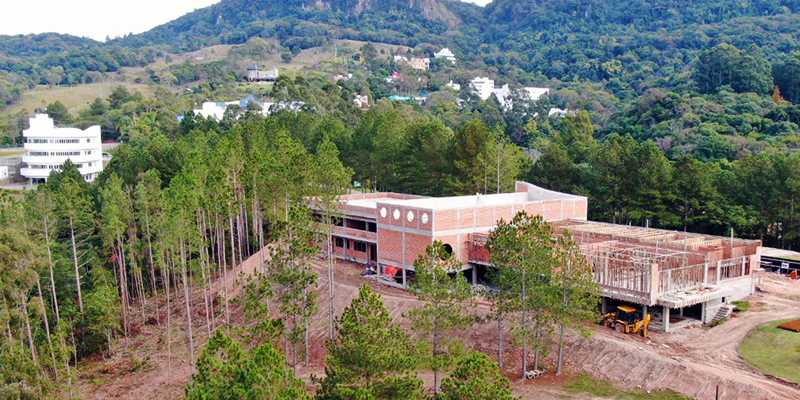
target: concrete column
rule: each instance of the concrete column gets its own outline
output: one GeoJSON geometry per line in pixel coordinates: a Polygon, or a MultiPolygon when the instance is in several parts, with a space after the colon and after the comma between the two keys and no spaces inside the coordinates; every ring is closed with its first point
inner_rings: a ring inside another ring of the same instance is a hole
{"type": "Polygon", "coordinates": [[[642,316],[643,319],[646,318],[646,317],[648,313],[648,307],[647,305],[643,305],[642,316]]]}
{"type": "Polygon", "coordinates": [[[472,270],[472,285],[475,286],[477,285],[477,265],[473,265],[472,270]]]}
{"type": "Polygon", "coordinates": [[[663,306],[663,327],[665,332],[667,333],[669,332],[669,328],[670,308],[667,306],[663,306]]]}
{"type": "Polygon", "coordinates": [[[745,276],[746,257],[747,256],[743,256],[742,258],[741,271],[741,275],[739,276],[745,276]]]}
{"type": "Polygon", "coordinates": [[[604,297],[601,297],[601,314],[603,314],[603,315],[607,313],[607,304],[606,297],[602,296],[604,297]]]}
{"type": "Polygon", "coordinates": [[[701,321],[704,323],[706,323],[706,304],[705,302],[701,304],[701,321]]]}
{"type": "Polygon", "coordinates": [[[722,261],[718,261],[717,263],[716,272],[716,279],[715,283],[718,284],[719,284],[721,277],[721,273],[722,261]]]}
{"type": "Polygon", "coordinates": [[[679,311],[679,316],[682,317],[684,316],[684,308],[680,308],[679,311]]]}
{"type": "Polygon", "coordinates": [[[402,268],[402,285],[404,289],[407,288],[406,275],[406,269],[404,268],[402,268]]]}
{"type": "MultiPolygon", "coordinates": [[[[344,256],[343,256],[346,261],[347,258],[347,252],[349,245],[350,240],[345,238],[343,238],[344,249],[343,252],[344,256]]],[[[334,240],[334,249],[335,247],[335,238],[334,240]]]]}
{"type": "Polygon", "coordinates": [[[703,283],[706,284],[708,283],[708,263],[705,263],[704,266],[704,272],[703,283]]]}

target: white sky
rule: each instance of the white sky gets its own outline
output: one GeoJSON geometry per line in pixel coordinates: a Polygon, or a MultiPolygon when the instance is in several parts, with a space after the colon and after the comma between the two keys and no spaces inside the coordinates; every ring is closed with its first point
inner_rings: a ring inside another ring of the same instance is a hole
{"type": "MultiPolygon", "coordinates": [[[[130,33],[139,33],[175,19],[189,12],[218,2],[220,0],[140,0],[130,1],[108,0],[39,0],[32,3],[21,1],[4,1],[0,15],[0,34],[10,35],[34,33],[55,32],[87,37],[102,41],[107,35],[112,38],[130,33]]],[[[461,0],[478,4],[483,6],[492,0],[461,0]]]]}

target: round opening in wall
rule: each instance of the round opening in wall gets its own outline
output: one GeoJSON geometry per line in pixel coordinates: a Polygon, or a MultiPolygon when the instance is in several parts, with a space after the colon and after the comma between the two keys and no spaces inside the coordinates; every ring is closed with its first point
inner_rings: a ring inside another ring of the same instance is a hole
{"type": "Polygon", "coordinates": [[[395,220],[399,220],[400,218],[400,210],[396,209],[393,213],[393,216],[395,220]]]}
{"type": "Polygon", "coordinates": [[[385,218],[387,215],[387,211],[385,207],[384,207],[380,209],[380,214],[382,218],[385,218]]]}
{"type": "Polygon", "coordinates": [[[427,213],[423,213],[421,217],[421,220],[422,224],[427,224],[429,220],[428,214],[427,213]]]}
{"type": "Polygon", "coordinates": [[[453,249],[451,245],[449,244],[444,244],[443,246],[446,253],[449,254],[453,254],[453,249]]]}
{"type": "Polygon", "coordinates": [[[409,222],[413,222],[414,218],[414,213],[412,211],[408,211],[407,216],[408,223],[409,222]]]}

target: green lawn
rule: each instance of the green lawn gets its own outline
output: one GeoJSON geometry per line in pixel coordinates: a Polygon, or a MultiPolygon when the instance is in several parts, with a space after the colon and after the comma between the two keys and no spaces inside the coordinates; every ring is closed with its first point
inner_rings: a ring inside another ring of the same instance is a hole
{"type": "Polygon", "coordinates": [[[796,350],[800,344],[800,333],[793,332],[777,328],[782,323],[788,320],[781,320],[762,324],[751,331],[742,342],[739,347],[739,354],[750,366],[765,373],[785,378],[792,382],[800,384],[800,353],[796,350]]]}

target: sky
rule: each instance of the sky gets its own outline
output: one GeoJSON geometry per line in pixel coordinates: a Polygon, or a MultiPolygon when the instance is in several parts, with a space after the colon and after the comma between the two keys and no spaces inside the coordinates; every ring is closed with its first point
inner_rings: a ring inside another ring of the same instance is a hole
{"type": "MultiPolygon", "coordinates": [[[[112,38],[130,33],[140,33],[177,18],[189,12],[218,2],[220,0],[137,0],[133,1],[97,0],[37,0],[34,4],[21,1],[10,1],[3,5],[0,15],[0,34],[10,35],[34,33],[55,32],[90,38],[102,41],[108,36],[112,38]]],[[[483,6],[492,0],[463,0],[483,6]]]]}

